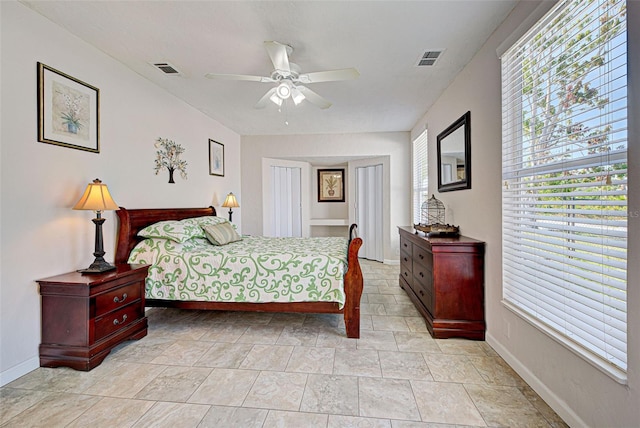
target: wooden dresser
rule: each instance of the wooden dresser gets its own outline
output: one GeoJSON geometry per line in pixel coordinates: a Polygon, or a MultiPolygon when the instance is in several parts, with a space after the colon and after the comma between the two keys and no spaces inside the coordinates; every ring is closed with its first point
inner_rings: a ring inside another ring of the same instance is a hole
{"type": "Polygon", "coordinates": [[[463,236],[453,237],[427,237],[421,232],[417,235],[412,227],[399,227],[401,268],[399,284],[407,293],[421,314],[425,317],[428,330],[434,338],[459,337],[484,341],[486,328],[484,314],[484,242],[463,236]]]}
{"type": "Polygon", "coordinates": [[[42,312],[41,319],[42,341],[39,348],[41,366],[46,367],[68,366],[77,370],[90,370],[101,363],[114,347],[126,340],[139,339],[147,335],[147,319],[145,315],[145,280],[149,266],[121,264],[114,270],[99,274],[84,274],[73,272],[39,280],[42,312]]]}

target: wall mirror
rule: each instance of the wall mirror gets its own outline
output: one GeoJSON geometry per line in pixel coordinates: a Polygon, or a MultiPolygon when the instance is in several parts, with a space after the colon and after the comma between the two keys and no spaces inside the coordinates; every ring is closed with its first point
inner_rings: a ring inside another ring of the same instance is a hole
{"type": "Polygon", "coordinates": [[[438,191],[442,192],[465,189],[471,188],[471,165],[470,120],[470,112],[467,112],[446,129],[437,136],[437,156],[438,178],[438,191]]]}

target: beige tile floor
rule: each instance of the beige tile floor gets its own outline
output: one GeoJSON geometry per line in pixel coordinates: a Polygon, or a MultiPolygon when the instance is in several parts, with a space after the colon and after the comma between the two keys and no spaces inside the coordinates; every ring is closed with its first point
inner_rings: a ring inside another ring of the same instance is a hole
{"type": "Polygon", "coordinates": [[[398,284],[398,267],[362,260],[365,285],[362,307],[361,339],[346,339],[340,315],[281,314],[187,311],[171,309],[148,309],[149,335],[141,340],[128,342],[115,349],[100,366],[89,372],[80,372],[65,368],[39,368],[0,389],[0,423],[2,427],[244,427],[382,427],[405,428],[466,426],[551,427],[566,426],[532,389],[484,342],[456,339],[434,340],[428,334],[423,320],[398,284]]]}

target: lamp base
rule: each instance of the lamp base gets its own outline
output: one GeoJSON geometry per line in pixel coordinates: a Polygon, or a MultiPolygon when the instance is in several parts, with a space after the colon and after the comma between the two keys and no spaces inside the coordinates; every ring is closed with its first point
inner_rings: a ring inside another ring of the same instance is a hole
{"type": "Polygon", "coordinates": [[[112,265],[107,262],[103,260],[95,260],[88,268],[84,269],[76,270],[80,273],[95,274],[100,273],[116,269],[116,266],[112,265]]]}

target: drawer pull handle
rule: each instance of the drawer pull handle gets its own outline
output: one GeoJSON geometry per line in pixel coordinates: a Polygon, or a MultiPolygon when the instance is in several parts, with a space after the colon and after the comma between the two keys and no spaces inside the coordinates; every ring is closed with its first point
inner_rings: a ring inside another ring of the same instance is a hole
{"type": "Polygon", "coordinates": [[[406,276],[404,277],[408,277],[408,273],[407,272],[403,272],[403,274],[406,276]]]}
{"type": "Polygon", "coordinates": [[[422,277],[423,279],[424,276],[422,272],[419,272],[420,277],[422,277]]]}
{"type": "Polygon", "coordinates": [[[124,293],[121,298],[118,298],[116,295],[113,300],[114,302],[115,303],[120,303],[124,302],[127,298],[128,297],[127,293],[124,293]]]}
{"type": "Polygon", "coordinates": [[[419,254],[419,258],[422,259],[424,259],[424,256],[421,254],[419,254]]]}
{"type": "Polygon", "coordinates": [[[113,321],[113,325],[118,325],[124,323],[127,319],[128,318],[126,314],[124,314],[122,318],[122,321],[117,320],[119,319],[114,319],[113,321]]]}
{"type": "Polygon", "coordinates": [[[404,257],[404,261],[407,262],[408,261],[407,257],[404,257]]]}
{"type": "Polygon", "coordinates": [[[424,296],[424,292],[421,290],[419,290],[420,295],[423,296],[424,296]]]}

